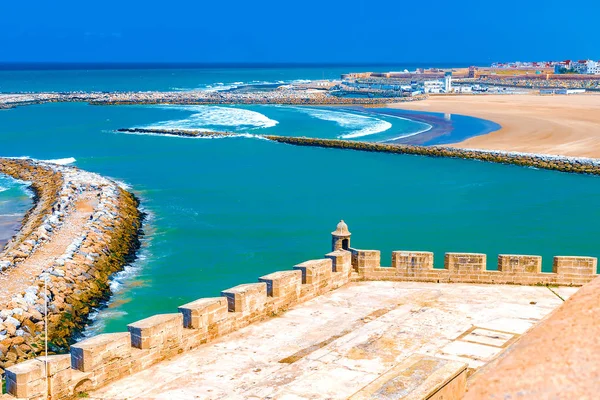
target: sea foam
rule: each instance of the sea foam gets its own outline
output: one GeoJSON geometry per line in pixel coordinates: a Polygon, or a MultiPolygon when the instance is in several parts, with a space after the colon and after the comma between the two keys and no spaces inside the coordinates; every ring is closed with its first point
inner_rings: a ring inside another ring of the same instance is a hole
{"type": "Polygon", "coordinates": [[[335,122],[341,127],[345,129],[351,130],[351,132],[338,136],[345,139],[362,137],[388,131],[392,126],[392,124],[384,120],[379,119],[375,117],[363,115],[342,111],[328,110],[313,108],[293,107],[297,110],[305,113],[314,118],[335,122]]]}
{"type": "Polygon", "coordinates": [[[269,128],[278,124],[278,121],[273,120],[258,112],[242,108],[198,105],[199,106],[158,106],[162,108],[182,110],[194,113],[185,119],[163,121],[146,127],[149,128],[189,129],[206,129],[209,127],[220,127],[244,129],[250,129],[269,128]]]}
{"type": "Polygon", "coordinates": [[[44,162],[49,163],[60,165],[67,165],[72,164],[76,162],[76,159],[72,157],[67,157],[69,158],[53,159],[47,160],[43,160],[44,162]]]}

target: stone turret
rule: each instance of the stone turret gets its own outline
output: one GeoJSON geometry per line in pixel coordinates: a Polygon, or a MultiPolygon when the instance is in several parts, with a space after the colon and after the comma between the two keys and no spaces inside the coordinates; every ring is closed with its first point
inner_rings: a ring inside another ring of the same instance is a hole
{"type": "Polygon", "coordinates": [[[338,224],[336,230],[332,232],[332,251],[341,250],[348,250],[350,247],[350,240],[351,234],[346,223],[342,219],[338,224]]]}

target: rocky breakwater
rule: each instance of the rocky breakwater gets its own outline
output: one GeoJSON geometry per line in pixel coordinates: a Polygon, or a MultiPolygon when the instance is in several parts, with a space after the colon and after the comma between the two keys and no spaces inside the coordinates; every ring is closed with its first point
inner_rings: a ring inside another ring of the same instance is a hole
{"type": "Polygon", "coordinates": [[[117,130],[117,132],[127,133],[150,134],[173,136],[190,137],[218,137],[235,136],[239,136],[239,134],[227,132],[207,131],[202,130],[184,129],[171,129],[149,128],[122,128],[117,130]]]}
{"type": "Polygon", "coordinates": [[[273,135],[263,135],[264,138],[278,142],[301,146],[306,146],[343,149],[376,152],[419,155],[424,156],[468,159],[553,170],[565,172],[600,175],[600,160],[588,158],[513,152],[465,149],[435,146],[423,146],[373,143],[343,140],[277,136],[273,135]]]}
{"type": "Polygon", "coordinates": [[[132,260],[139,243],[141,216],[136,198],[112,180],[75,168],[22,159],[0,159],[0,172],[30,182],[36,194],[35,205],[25,217],[22,230],[9,242],[0,256],[2,268],[0,275],[0,374],[4,374],[4,369],[24,360],[37,356],[44,351],[45,317],[47,309],[49,353],[67,350],[74,333],[83,328],[92,309],[99,306],[110,294],[109,277],[132,260]]]}
{"type": "MultiPolygon", "coordinates": [[[[326,139],[269,135],[251,135],[274,141],[293,145],[343,149],[363,151],[418,155],[432,157],[442,157],[467,159],[545,169],[574,173],[600,175],[600,160],[588,158],[515,152],[497,151],[470,149],[465,149],[437,146],[429,146],[390,144],[331,139],[326,139]]],[[[208,137],[243,136],[239,134],[224,132],[210,132],[191,130],[151,128],[124,128],[117,131],[121,132],[144,133],[189,137],[208,137]]]]}

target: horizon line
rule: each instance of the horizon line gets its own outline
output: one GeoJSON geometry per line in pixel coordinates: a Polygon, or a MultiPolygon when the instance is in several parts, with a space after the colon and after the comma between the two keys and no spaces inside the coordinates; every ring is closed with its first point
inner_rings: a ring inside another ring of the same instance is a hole
{"type": "Polygon", "coordinates": [[[478,63],[468,62],[432,61],[410,61],[386,62],[382,61],[364,62],[205,62],[183,61],[156,62],[152,61],[36,61],[0,61],[0,70],[9,70],[19,67],[18,69],[35,69],[31,67],[47,67],[44,69],[67,69],[64,67],[87,67],[90,69],[103,69],[103,67],[123,67],[127,68],[136,67],[158,67],[173,66],[185,68],[202,67],[253,67],[257,68],[264,67],[333,67],[337,66],[352,67],[371,66],[371,67],[428,65],[441,67],[462,66],[467,67],[473,65],[478,65],[478,63]]]}

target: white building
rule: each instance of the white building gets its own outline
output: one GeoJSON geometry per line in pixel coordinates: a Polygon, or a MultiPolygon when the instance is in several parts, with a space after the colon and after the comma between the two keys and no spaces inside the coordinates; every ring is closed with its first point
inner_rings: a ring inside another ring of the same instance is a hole
{"type": "Polygon", "coordinates": [[[427,81],[423,81],[423,92],[426,93],[442,93],[444,92],[444,88],[445,82],[440,80],[429,80],[427,81]]]}
{"type": "Polygon", "coordinates": [[[452,89],[453,94],[454,93],[472,93],[473,91],[473,87],[471,86],[457,86],[452,89]]]}
{"type": "Polygon", "coordinates": [[[445,73],[444,82],[444,89],[445,93],[451,93],[452,91],[452,74],[451,72],[447,72],[445,73]]]}
{"type": "Polygon", "coordinates": [[[572,69],[577,72],[581,74],[600,74],[600,63],[592,60],[581,60],[572,64],[572,69]]]}

